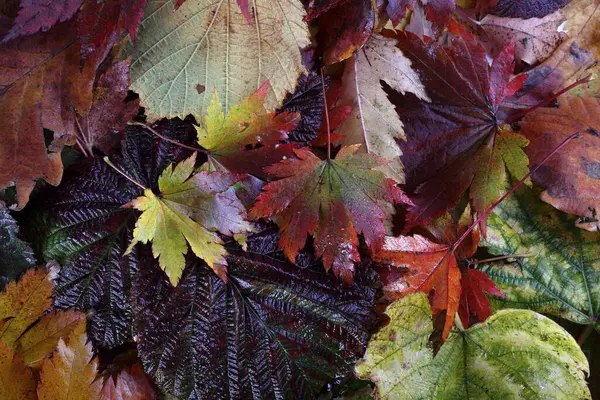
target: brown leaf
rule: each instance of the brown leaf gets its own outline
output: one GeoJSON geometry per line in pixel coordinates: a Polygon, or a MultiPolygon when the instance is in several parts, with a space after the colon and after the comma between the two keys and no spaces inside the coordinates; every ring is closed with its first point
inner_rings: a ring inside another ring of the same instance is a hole
{"type": "Polygon", "coordinates": [[[132,366],[120,372],[117,377],[109,377],[105,382],[100,396],[100,400],[152,400],[157,398],[157,389],[150,377],[144,373],[141,363],[137,363],[132,366]]]}
{"type": "Polygon", "coordinates": [[[40,375],[40,383],[37,388],[38,398],[42,400],[89,400],[99,398],[102,385],[101,380],[95,380],[97,372],[97,359],[92,359],[93,355],[91,343],[87,343],[86,325],[83,319],[65,341],[61,337],[52,358],[43,360],[40,375]]]}
{"type": "Polygon", "coordinates": [[[52,272],[48,272],[44,267],[27,271],[19,281],[10,283],[6,288],[4,292],[0,294],[0,338],[9,348],[14,348],[17,341],[30,325],[43,315],[46,310],[51,306],[52,302],[51,296],[53,287],[52,282],[52,272]]]}
{"type": "Polygon", "coordinates": [[[10,348],[0,341],[0,398],[3,400],[26,400],[35,399],[35,387],[36,383],[31,370],[25,366],[22,359],[17,355],[12,352],[10,348]]]}

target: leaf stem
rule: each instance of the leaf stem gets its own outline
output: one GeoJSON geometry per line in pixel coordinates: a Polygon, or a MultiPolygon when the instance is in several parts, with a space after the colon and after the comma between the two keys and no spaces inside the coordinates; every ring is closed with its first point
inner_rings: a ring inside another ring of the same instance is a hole
{"type": "Polygon", "coordinates": [[[503,260],[513,258],[525,258],[533,256],[530,254],[511,254],[513,255],[508,255],[495,257],[481,260],[477,260],[471,261],[469,263],[470,265],[474,265],[491,262],[503,260]]]}
{"type": "Polygon", "coordinates": [[[323,71],[323,67],[321,67],[320,72],[321,78],[321,82],[323,97],[324,108],[325,112],[325,116],[327,132],[327,160],[331,160],[331,134],[329,117],[328,110],[328,106],[327,102],[325,84],[323,71]]]}
{"type": "Polygon", "coordinates": [[[362,131],[365,143],[365,146],[367,153],[371,153],[364,121],[362,106],[361,97],[360,91],[358,83],[358,69],[357,65],[358,63],[357,56],[357,52],[355,52],[353,57],[354,59],[354,72],[355,88],[357,101],[358,105],[362,131]]]}
{"type": "Polygon", "coordinates": [[[581,347],[586,341],[594,329],[593,325],[587,325],[586,327],[579,337],[577,341],[578,345],[581,347]]]}
{"type": "Polygon", "coordinates": [[[509,119],[504,122],[510,123],[515,121],[529,113],[535,110],[548,104],[559,97],[563,94],[571,90],[576,87],[589,82],[592,78],[592,75],[588,75],[587,77],[583,78],[563,89],[554,95],[545,100],[544,100],[536,105],[529,108],[515,115],[510,117],[509,119]]]}
{"type": "Polygon", "coordinates": [[[510,195],[514,192],[534,173],[553,156],[571,141],[580,136],[580,133],[575,133],[566,139],[546,156],[541,162],[514,185],[498,200],[485,210],[477,219],[463,234],[454,244],[449,250],[451,252],[455,251],[474,229],[478,225],[502,202],[510,195]]]}
{"type": "Polygon", "coordinates": [[[131,182],[143,190],[147,189],[142,185],[126,174],[112,163],[112,162],[107,155],[103,159],[107,164],[124,177],[131,182]]]}
{"type": "Polygon", "coordinates": [[[194,147],[183,144],[173,139],[167,137],[159,133],[154,129],[146,124],[140,122],[134,121],[128,121],[128,125],[140,126],[149,131],[156,136],[163,140],[181,147],[189,150],[203,153],[208,154],[206,150],[199,148],[194,147]]]}
{"type": "Polygon", "coordinates": [[[459,330],[459,331],[463,332],[465,329],[463,325],[459,315],[458,312],[456,312],[454,318],[455,325],[459,330]]]}

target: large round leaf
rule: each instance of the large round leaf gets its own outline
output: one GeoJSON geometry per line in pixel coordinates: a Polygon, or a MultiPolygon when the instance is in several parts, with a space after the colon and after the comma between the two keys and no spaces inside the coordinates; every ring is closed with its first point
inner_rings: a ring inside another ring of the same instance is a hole
{"type": "Polygon", "coordinates": [[[392,321],[372,338],[365,356],[355,369],[360,378],[368,378],[376,382],[378,399],[561,399],[568,400],[591,399],[584,375],[589,369],[587,360],[575,341],[564,329],[550,319],[529,310],[502,310],[484,322],[463,331],[454,330],[434,358],[428,342],[433,331],[431,310],[426,295],[419,293],[406,296],[392,304],[386,312],[392,321]]]}
{"type": "Polygon", "coordinates": [[[203,262],[190,259],[177,287],[170,286],[167,279],[157,267],[139,269],[132,290],[135,336],[146,371],[152,375],[163,390],[186,399],[268,399],[309,398],[327,382],[350,372],[356,359],[363,354],[371,321],[374,290],[366,285],[371,283],[371,274],[358,275],[354,286],[345,286],[331,275],[321,272],[321,268],[302,267],[285,262],[281,254],[276,252],[278,236],[273,231],[254,235],[249,240],[247,252],[229,248],[228,284],[224,283],[203,262]]]}

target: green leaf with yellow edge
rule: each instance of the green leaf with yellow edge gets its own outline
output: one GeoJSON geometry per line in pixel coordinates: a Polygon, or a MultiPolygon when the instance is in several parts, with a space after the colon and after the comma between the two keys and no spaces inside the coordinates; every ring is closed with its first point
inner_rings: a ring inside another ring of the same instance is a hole
{"type": "Polygon", "coordinates": [[[124,205],[143,211],[134,228],[133,238],[127,253],[139,242],[144,243],[152,242],[152,252],[173,285],[177,285],[185,264],[185,257],[189,244],[194,254],[205,261],[222,279],[226,281],[226,252],[216,231],[229,236],[253,230],[252,226],[245,220],[246,212],[244,207],[230,188],[244,176],[228,173],[203,171],[193,174],[196,157],[195,152],[191,157],[179,163],[175,168],[171,165],[164,170],[158,180],[159,195],[154,194],[151,189],[146,189],[143,195],[124,205]]]}
{"type": "Polygon", "coordinates": [[[47,314],[38,322],[21,336],[16,343],[15,347],[16,351],[23,359],[26,365],[32,367],[36,367],[40,365],[43,359],[52,353],[61,337],[66,338],[76,328],[80,321],[85,320],[86,316],[84,313],[73,311],[59,311],[47,314]]]}
{"type": "Polygon", "coordinates": [[[27,271],[19,281],[10,283],[6,288],[4,292],[0,293],[0,339],[13,350],[15,348],[15,344],[21,336],[37,319],[41,317],[52,304],[52,293],[53,287],[52,280],[54,273],[53,269],[38,268],[27,271]]]}
{"type": "Polygon", "coordinates": [[[200,121],[200,126],[196,127],[199,145],[208,150],[208,169],[218,171],[229,171],[237,173],[247,173],[258,176],[263,175],[263,168],[294,155],[292,151],[294,144],[283,144],[278,142],[288,139],[287,132],[294,129],[300,120],[300,114],[294,112],[266,113],[264,105],[269,85],[268,80],[254,93],[232,108],[225,114],[216,89],[214,92],[205,117],[200,121]],[[262,147],[254,148],[259,143],[262,147]]]}
{"type": "Polygon", "coordinates": [[[370,379],[376,383],[377,399],[563,399],[567,400],[592,399],[584,376],[589,370],[587,359],[573,338],[560,326],[548,318],[529,310],[502,310],[484,322],[462,331],[455,329],[434,357],[428,338],[433,333],[432,314],[427,296],[421,292],[407,296],[391,304],[386,312],[392,321],[371,338],[365,356],[356,366],[357,377],[370,379]]]}
{"type": "Polygon", "coordinates": [[[36,398],[35,393],[36,383],[31,370],[26,367],[22,359],[18,354],[14,354],[9,347],[0,340],[0,399],[5,400],[27,400],[36,398]]]}
{"type": "Polygon", "coordinates": [[[592,325],[599,330],[600,302],[600,237],[598,232],[588,232],[576,227],[577,217],[560,212],[539,199],[539,190],[521,188],[499,205],[489,217],[487,238],[484,243],[491,254],[499,256],[522,255],[512,260],[477,266],[483,271],[487,273],[505,295],[503,299],[493,298],[492,305],[496,307],[525,308],[566,319],[581,324],[592,325]]]}
{"type": "Polygon", "coordinates": [[[149,1],[139,29],[137,44],[131,47],[131,89],[138,93],[151,121],[162,118],[183,117],[189,114],[203,116],[209,105],[214,87],[224,102],[223,106],[226,111],[260,87],[264,81],[270,80],[271,86],[266,99],[266,109],[272,111],[282,102],[288,92],[293,92],[298,78],[306,69],[302,63],[301,49],[310,44],[308,25],[303,19],[306,13],[301,0],[255,0],[252,4],[252,24],[249,24],[235,0],[187,0],[174,12],[175,1],[149,1]]]}
{"type": "Polygon", "coordinates": [[[67,340],[60,339],[52,357],[43,361],[40,374],[40,381],[37,390],[39,400],[90,400],[99,398],[102,387],[102,380],[96,380],[98,362],[93,357],[92,345],[87,340],[85,320],[81,320],[74,331],[68,336],[67,340]]]}

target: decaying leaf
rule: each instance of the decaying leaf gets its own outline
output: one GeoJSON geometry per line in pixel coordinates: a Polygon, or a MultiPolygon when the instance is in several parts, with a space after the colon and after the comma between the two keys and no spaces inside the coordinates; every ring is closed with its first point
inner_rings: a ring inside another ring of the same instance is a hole
{"type": "Polygon", "coordinates": [[[174,1],[150,2],[145,10],[145,17],[140,26],[138,42],[132,52],[131,75],[131,88],[138,93],[151,121],[166,117],[184,117],[189,114],[202,117],[207,111],[215,88],[226,112],[259,88],[268,79],[271,85],[264,105],[268,112],[273,111],[289,92],[294,90],[297,78],[307,71],[302,64],[300,50],[310,44],[307,24],[303,20],[305,13],[302,3],[298,0],[254,0],[254,24],[248,24],[236,1],[187,0],[177,11],[173,12],[174,1]]]}
{"type": "Polygon", "coordinates": [[[66,340],[60,339],[52,357],[43,361],[40,373],[40,382],[37,388],[38,398],[42,400],[70,400],[93,399],[99,398],[102,382],[96,379],[98,361],[93,357],[92,346],[87,339],[85,323],[83,319],[66,340]]]}
{"type": "Polygon", "coordinates": [[[580,324],[591,325],[598,329],[598,315],[600,315],[600,305],[597,300],[600,294],[600,266],[598,255],[600,241],[597,232],[588,232],[575,227],[575,217],[559,212],[536,198],[537,193],[529,190],[520,190],[508,198],[489,216],[488,235],[485,243],[492,254],[506,256],[522,254],[527,256],[515,258],[512,262],[501,262],[481,267],[489,275],[505,295],[504,299],[493,298],[496,306],[515,308],[526,308],[567,319],[580,324]]]}
{"type": "Polygon", "coordinates": [[[401,152],[396,142],[397,139],[405,139],[403,125],[381,85],[380,80],[384,81],[393,89],[402,93],[412,93],[418,99],[425,101],[429,100],[419,77],[411,68],[411,62],[396,46],[396,40],[375,35],[368,42],[363,49],[347,61],[342,80],[343,84],[340,104],[352,106],[352,112],[338,128],[337,133],[343,136],[340,141],[343,145],[362,144],[361,152],[371,152],[390,161],[385,171],[392,178],[401,183],[405,180],[400,158],[401,152]]]}
{"type": "Polygon", "coordinates": [[[454,331],[433,358],[432,348],[427,344],[433,331],[431,312],[426,295],[418,293],[410,295],[392,304],[386,312],[392,321],[371,338],[365,356],[356,366],[356,374],[361,378],[370,379],[376,383],[377,399],[444,399],[451,398],[470,399],[493,398],[506,399],[527,398],[531,399],[586,400],[591,398],[584,376],[589,370],[588,361],[574,339],[560,326],[551,320],[532,311],[520,310],[504,310],[495,314],[485,322],[463,331],[454,331]]]}
{"type": "Polygon", "coordinates": [[[481,0],[478,2],[483,3],[480,7],[480,9],[489,10],[492,14],[504,17],[521,18],[525,19],[532,18],[541,18],[552,13],[568,4],[571,0],[481,0]]]}
{"type": "Polygon", "coordinates": [[[383,203],[409,202],[394,180],[373,169],[385,164],[385,160],[373,154],[358,154],[360,144],[342,148],[334,160],[322,160],[306,149],[295,150],[296,158],[283,161],[265,170],[279,180],[267,184],[248,215],[253,219],[275,216],[282,234],[279,244],[289,260],[294,261],[300,250],[305,246],[308,234],[314,237],[315,255],[322,257],[326,270],[332,268],[335,275],[350,283],[354,269],[354,262],[360,261],[358,250],[358,234],[363,234],[366,244],[375,252],[381,247],[386,230],[383,222],[385,218],[383,203]]]}
{"type": "Polygon", "coordinates": [[[145,374],[141,365],[137,363],[132,366],[123,370],[116,377],[108,377],[104,383],[100,396],[100,400],[153,400],[157,399],[158,395],[156,387],[149,376],[145,374]]]}
{"type": "Polygon", "coordinates": [[[248,252],[228,247],[228,284],[223,283],[201,260],[190,259],[178,286],[172,287],[156,266],[142,269],[137,274],[132,293],[139,354],[148,373],[153,376],[162,390],[184,399],[211,398],[267,399],[282,398],[310,398],[334,377],[344,377],[350,372],[355,361],[364,351],[373,315],[371,309],[374,301],[373,276],[366,269],[356,273],[354,285],[344,286],[334,277],[318,268],[300,268],[285,261],[277,250],[277,233],[266,231],[248,236],[248,252]]]}
{"type": "Polygon", "coordinates": [[[593,219],[600,210],[600,139],[597,134],[600,130],[600,99],[591,97],[578,98],[565,95],[558,99],[559,108],[540,108],[528,115],[521,123],[522,132],[530,141],[530,145],[526,150],[533,166],[537,164],[554,148],[572,134],[580,133],[581,137],[568,144],[564,150],[553,157],[540,168],[533,176],[533,181],[548,189],[542,195],[543,200],[564,211],[593,219]]]}
{"type": "Polygon", "coordinates": [[[288,139],[287,132],[295,128],[299,120],[299,113],[282,112],[278,114],[265,112],[264,107],[265,98],[270,84],[266,82],[256,92],[228,111],[226,116],[223,112],[223,107],[215,90],[206,115],[201,121],[200,126],[196,128],[198,136],[198,142],[201,146],[209,151],[207,169],[214,171],[241,173],[248,173],[257,176],[264,176],[263,168],[289,157],[293,156],[293,144],[283,144],[279,142],[288,139]],[[246,146],[255,146],[259,144],[263,146],[259,148],[246,149],[246,146]]]}
{"type": "Polygon", "coordinates": [[[152,251],[173,285],[177,285],[185,264],[184,256],[188,250],[188,243],[196,255],[205,261],[222,279],[226,281],[226,252],[222,245],[222,240],[214,231],[229,235],[244,233],[253,229],[245,220],[246,210],[233,191],[228,190],[243,176],[228,173],[201,171],[193,175],[197,152],[174,167],[170,164],[158,178],[159,196],[150,189],[146,189],[143,195],[125,205],[143,211],[136,223],[131,243],[127,251],[128,254],[138,242],[145,243],[152,242],[152,251]]]}

